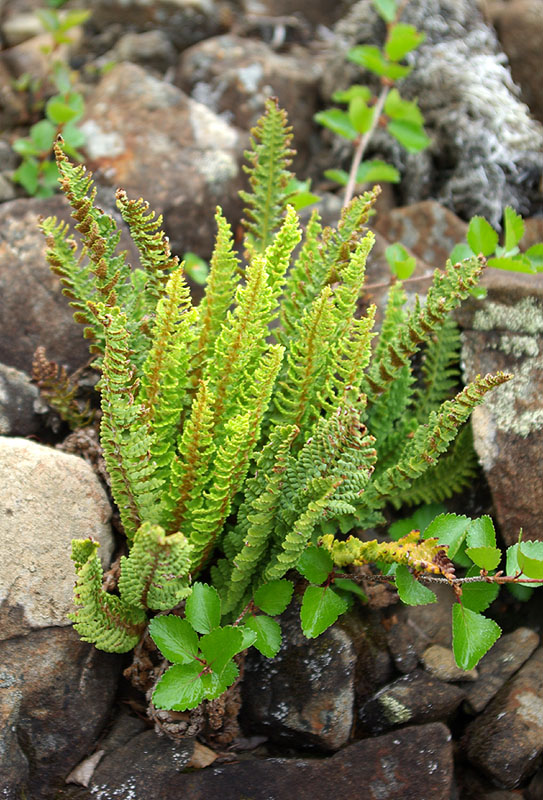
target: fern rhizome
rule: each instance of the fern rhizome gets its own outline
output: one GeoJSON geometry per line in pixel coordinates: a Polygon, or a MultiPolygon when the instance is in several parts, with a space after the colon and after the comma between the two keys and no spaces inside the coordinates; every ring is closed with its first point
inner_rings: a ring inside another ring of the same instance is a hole
{"type": "MultiPolygon", "coordinates": [[[[48,246],[47,257],[91,343],[101,375],[101,444],[128,545],[115,591],[105,590],[96,543],[89,539],[72,543],[77,575],[73,621],[82,638],[107,651],[128,651],[138,643],[153,616],[150,633],[173,665],[153,695],[156,706],[184,709],[221,694],[238,674],[232,657],[252,643],[268,656],[277,652],[280,640],[273,617],[287,605],[293,588],[284,575],[298,566],[320,596],[331,586],[332,563],[393,562],[410,571],[450,574],[451,565],[436,539],[421,541],[416,532],[398,542],[341,541],[341,535],[383,523],[385,506],[441,500],[461,488],[473,474],[474,462],[464,424],[488,390],[509,378],[503,374],[481,376],[453,397],[457,336],[448,314],[472,291],[484,266],[476,257],[436,272],[425,300],[408,309],[402,283],[392,285],[380,334],[373,332],[374,308],[359,316],[366,260],[375,238],[365,227],[376,193],[356,197],[343,212],[337,229],[323,228],[316,211],[303,231],[289,199],[290,132],[284,112],[270,100],[247,153],[250,190],[242,194],[246,212],[243,258],[235,252],[232,232],[220,209],[216,211],[217,234],[204,300],[194,308],[181,263],[172,255],[160,221],[142,199],[132,201],[119,189],[116,202],[138,249],[142,266],[133,270],[117,247],[120,235],[112,218],[97,208],[89,172],[69,162],[59,143],[56,150],[61,186],[72,207],[82,245],[80,252],[66,225],[51,217],[41,222],[48,246]],[[414,378],[411,359],[422,348],[421,378],[414,378]]],[[[324,624],[305,597],[301,624],[308,636],[316,636],[347,607],[344,584],[325,604],[324,624]]]]}

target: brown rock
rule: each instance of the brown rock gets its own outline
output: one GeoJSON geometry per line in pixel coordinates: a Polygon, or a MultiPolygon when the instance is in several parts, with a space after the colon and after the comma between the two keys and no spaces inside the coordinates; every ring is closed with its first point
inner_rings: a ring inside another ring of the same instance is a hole
{"type": "Polygon", "coordinates": [[[541,90],[541,43],[543,39],[543,6],[539,0],[515,0],[502,4],[492,17],[501,43],[508,57],[513,79],[521,86],[523,98],[529,107],[534,117],[543,122],[543,94],[541,90]]]}
{"type": "Polygon", "coordinates": [[[11,713],[4,717],[0,737],[0,789],[5,797],[30,797],[34,800],[45,800],[53,795],[54,788],[92,746],[107,719],[120,668],[120,657],[100,652],[90,645],[82,642],[71,628],[52,628],[0,643],[0,662],[2,666],[2,681],[0,685],[0,708],[2,712],[11,705],[11,713]],[[19,794],[14,793],[19,786],[19,794]]]}
{"type": "Polygon", "coordinates": [[[115,187],[123,187],[130,197],[144,197],[156,212],[164,214],[165,224],[174,252],[194,251],[205,258],[210,254],[215,235],[214,210],[218,202],[232,222],[240,218],[242,208],[236,194],[242,183],[240,165],[246,141],[240,131],[229,125],[204,106],[190,99],[179,89],[146,73],[142,68],[130,63],[118,64],[104,77],[89,100],[82,128],[87,135],[87,154],[90,165],[100,179],[115,187]]]}
{"type": "Polygon", "coordinates": [[[543,750],[543,648],[539,648],[512,679],[502,688],[482,714],[468,726],[466,733],[466,752],[473,765],[482,770],[497,783],[508,788],[514,788],[531,775],[537,766],[543,750]]]}
{"type": "Polygon", "coordinates": [[[0,364],[0,434],[15,436],[28,436],[37,432],[41,422],[38,412],[44,409],[39,399],[39,392],[36,385],[32,384],[27,374],[13,368],[0,364]]]}
{"type": "MultiPolygon", "coordinates": [[[[21,199],[5,203],[0,206],[0,362],[30,372],[33,355],[39,345],[45,346],[48,358],[67,366],[69,373],[89,360],[88,342],[84,339],[82,326],[75,323],[67,299],[62,296],[59,278],[51,272],[45,258],[46,244],[37,224],[40,216],[55,216],[66,221],[71,221],[69,204],[63,197],[21,199]]],[[[138,263],[137,251],[128,236],[119,214],[115,214],[122,233],[120,248],[129,250],[129,259],[135,267],[138,263]]]]}
{"type": "Polygon", "coordinates": [[[430,724],[406,729],[373,739],[356,742],[327,759],[270,759],[246,758],[234,764],[216,764],[206,769],[183,774],[181,770],[188,761],[187,745],[182,742],[176,746],[164,738],[158,739],[151,733],[140,734],[124,748],[104,758],[97,768],[88,793],[76,795],[83,800],[108,800],[113,797],[161,800],[165,797],[181,797],[185,800],[238,800],[245,798],[264,800],[295,797],[299,800],[323,800],[330,797],[359,798],[370,800],[449,800],[453,788],[451,736],[443,724],[430,724]]]}
{"type": "Polygon", "coordinates": [[[320,72],[314,57],[300,46],[286,54],[276,52],[264,42],[231,35],[224,35],[201,42],[185,51],[180,60],[176,80],[177,85],[217,113],[222,115],[244,130],[250,130],[256,123],[264,111],[265,101],[272,95],[277,97],[282,108],[288,112],[289,124],[293,126],[294,146],[299,155],[298,164],[307,156],[307,146],[313,127],[312,118],[317,108],[317,88],[320,72]]]}

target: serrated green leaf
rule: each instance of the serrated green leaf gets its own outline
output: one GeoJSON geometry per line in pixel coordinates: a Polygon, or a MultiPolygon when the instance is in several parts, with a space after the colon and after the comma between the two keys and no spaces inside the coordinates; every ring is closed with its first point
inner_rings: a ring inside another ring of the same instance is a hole
{"type": "Polygon", "coordinates": [[[402,23],[397,23],[390,27],[388,36],[385,45],[385,52],[389,59],[395,62],[401,60],[410,52],[417,48],[425,40],[425,34],[417,30],[413,25],[402,23]]]}
{"type": "Polygon", "coordinates": [[[346,601],[340,597],[329,587],[325,588],[309,585],[305,591],[300,614],[302,630],[306,638],[316,638],[331,626],[341,614],[347,610],[348,605],[346,601]]]}
{"type": "Polygon", "coordinates": [[[192,589],[192,594],[187,598],[185,612],[186,617],[195,630],[202,634],[206,634],[219,626],[221,617],[220,598],[215,588],[203,583],[194,583],[192,589]]]}
{"type": "Polygon", "coordinates": [[[397,0],[372,0],[372,3],[378,13],[386,22],[391,23],[396,19],[398,5],[397,0]]]}
{"type": "Polygon", "coordinates": [[[454,265],[466,259],[473,257],[474,253],[467,243],[458,243],[452,250],[450,255],[450,259],[454,265]]]}
{"type": "Polygon", "coordinates": [[[371,45],[358,45],[347,52],[347,59],[367,69],[377,75],[392,80],[398,80],[407,76],[412,68],[387,61],[378,47],[371,45]]]}
{"type": "MultiPolygon", "coordinates": [[[[506,576],[514,576],[521,573],[522,571],[519,561],[519,543],[517,543],[509,547],[506,552],[506,576]]],[[[532,584],[519,581],[517,585],[528,587],[534,586],[532,584]]]]}
{"type": "Polygon", "coordinates": [[[494,252],[498,243],[498,234],[484,218],[479,216],[475,216],[470,221],[467,234],[467,241],[474,254],[482,253],[484,256],[488,256],[494,252]]]}
{"type": "Polygon", "coordinates": [[[46,104],[45,111],[48,119],[59,126],[74,119],[78,116],[78,111],[67,103],[55,96],[55,97],[50,98],[46,104]]]}
{"type": "Polygon", "coordinates": [[[501,552],[498,548],[481,546],[483,547],[467,547],[465,551],[466,554],[480,569],[484,569],[488,571],[496,569],[501,560],[501,552]]]}
{"type": "Polygon", "coordinates": [[[247,649],[255,643],[256,639],[256,634],[247,627],[245,626],[240,626],[239,629],[241,630],[243,637],[243,650],[247,649]]]}
{"type": "Polygon", "coordinates": [[[13,141],[12,149],[17,153],[23,157],[28,157],[37,156],[40,154],[41,150],[31,139],[27,138],[20,138],[13,141]]]}
{"type": "Polygon", "coordinates": [[[193,661],[198,652],[198,635],[187,620],[174,615],[156,616],[151,621],[149,627],[149,634],[166,659],[173,663],[186,664],[193,661]]]}
{"type": "Polygon", "coordinates": [[[389,92],[386,98],[384,108],[384,113],[391,119],[401,119],[413,122],[422,126],[424,122],[423,116],[416,102],[404,100],[397,89],[393,88],[389,92]]]}
{"type": "Polygon", "coordinates": [[[341,102],[348,103],[355,97],[361,97],[367,104],[374,96],[370,88],[363,85],[354,84],[343,90],[336,90],[332,95],[332,100],[335,102],[341,102]]]}
{"type": "Polygon", "coordinates": [[[31,127],[30,132],[30,138],[39,151],[47,153],[51,151],[56,135],[56,127],[49,120],[43,119],[31,127]]]}
{"type": "Polygon", "coordinates": [[[160,679],[153,693],[152,698],[153,703],[157,708],[180,711],[188,710],[197,707],[204,697],[204,687],[199,674],[200,666],[196,661],[190,664],[176,665],[169,668],[160,679]]]}
{"type": "MultiPolygon", "coordinates": [[[[462,586],[462,604],[467,608],[475,612],[482,612],[495,600],[499,593],[500,588],[498,584],[484,581],[473,583],[467,583],[462,586]]],[[[479,575],[480,571],[477,567],[473,566],[466,572],[466,577],[474,577],[479,575]]]]}
{"type": "Polygon", "coordinates": [[[289,199],[289,203],[297,212],[307,207],[316,203],[320,202],[321,197],[311,192],[302,191],[298,193],[289,199]]]}
{"type": "Polygon", "coordinates": [[[267,614],[274,616],[282,613],[287,607],[290,602],[293,591],[293,583],[285,579],[277,579],[269,582],[263,585],[255,592],[254,599],[256,606],[267,614]]]}
{"type": "Polygon", "coordinates": [[[200,649],[209,667],[220,676],[228,663],[235,655],[244,649],[244,637],[239,627],[227,626],[220,628],[216,628],[200,638],[200,649]]]}
{"type": "Polygon", "coordinates": [[[525,576],[532,579],[543,580],[543,541],[527,541],[519,543],[519,551],[517,556],[519,564],[525,576]]]}
{"type": "Polygon", "coordinates": [[[512,271],[530,274],[534,274],[535,271],[531,261],[526,255],[520,255],[509,257],[500,257],[490,258],[488,261],[488,266],[508,271],[512,271]]]}
{"type": "Polygon", "coordinates": [[[453,639],[453,648],[456,664],[463,670],[473,669],[479,661],[499,638],[501,630],[497,623],[457,603],[453,607],[452,621],[453,639]]]}
{"type": "Polygon", "coordinates": [[[315,121],[339,135],[350,140],[354,140],[358,137],[358,133],[351,123],[348,113],[340,109],[329,109],[317,113],[313,116],[315,121]]]}
{"type": "Polygon", "coordinates": [[[386,258],[392,273],[402,280],[409,278],[412,274],[416,267],[416,259],[409,255],[405,247],[399,243],[395,243],[386,247],[385,254],[386,258]]]}
{"type": "Polygon", "coordinates": [[[352,580],[345,578],[334,578],[333,584],[336,588],[354,595],[358,597],[361,602],[365,603],[369,602],[368,596],[366,594],[360,586],[352,580]]]}
{"type": "Polygon", "coordinates": [[[398,183],[400,180],[400,173],[395,167],[381,160],[376,159],[362,162],[357,170],[356,179],[356,183],[368,183],[383,182],[398,183]]]}
{"type": "Polygon", "coordinates": [[[188,277],[194,282],[202,286],[206,284],[209,274],[209,266],[207,262],[196,254],[190,251],[183,254],[184,270],[188,277]]]}
{"type": "Polygon", "coordinates": [[[312,545],[305,550],[299,560],[297,565],[297,569],[310,583],[320,584],[324,583],[333,569],[333,562],[331,557],[326,549],[312,545]]]}
{"type": "Polygon", "coordinates": [[[538,243],[527,249],[525,255],[529,260],[534,270],[539,271],[543,271],[543,243],[538,243]]]}
{"type": "Polygon", "coordinates": [[[446,513],[446,507],[441,503],[426,504],[418,508],[413,514],[408,517],[393,523],[388,530],[388,534],[393,540],[397,540],[406,535],[413,530],[418,530],[425,535],[425,531],[429,524],[439,515],[446,513]]]}
{"type": "Polygon", "coordinates": [[[343,170],[337,169],[329,169],[324,172],[324,176],[328,179],[336,182],[343,186],[347,185],[349,177],[347,172],[343,170]]]}
{"type": "Polygon", "coordinates": [[[90,18],[92,12],[90,10],[78,9],[72,9],[74,10],[69,10],[60,23],[59,30],[66,31],[74,27],[82,24],[90,18]]]}
{"type": "Polygon", "coordinates": [[[506,584],[506,588],[510,593],[516,599],[521,602],[526,602],[532,597],[534,590],[534,586],[527,586],[515,583],[506,584]]]}
{"type": "Polygon", "coordinates": [[[412,574],[407,566],[399,564],[396,570],[395,577],[395,583],[401,601],[408,605],[423,605],[436,602],[437,598],[434,592],[419,582],[412,574]]]}
{"type": "Polygon", "coordinates": [[[261,615],[251,616],[244,623],[248,628],[256,634],[256,639],[254,646],[266,657],[271,658],[275,656],[279,650],[281,645],[281,629],[279,623],[275,620],[268,616],[261,615]]]}
{"type": "Polygon", "coordinates": [[[504,247],[507,252],[516,247],[523,236],[525,231],[525,224],[521,216],[514,211],[511,207],[507,206],[504,211],[504,222],[505,234],[504,247]]]}
{"type": "Polygon", "coordinates": [[[39,166],[37,161],[33,158],[25,158],[21,165],[15,171],[12,176],[12,180],[21,184],[27,192],[28,194],[33,195],[36,193],[38,186],[38,180],[39,166]]]}
{"type": "Polygon", "coordinates": [[[447,554],[451,560],[457,555],[466,537],[468,527],[471,521],[469,517],[453,514],[441,514],[432,521],[424,533],[424,538],[437,538],[440,545],[448,545],[447,554]]]}
{"type": "Polygon", "coordinates": [[[349,103],[348,113],[350,121],[353,127],[358,133],[363,134],[370,130],[373,120],[374,112],[373,108],[368,107],[366,103],[362,97],[356,95],[349,103]]]}
{"type": "Polygon", "coordinates": [[[431,141],[420,124],[404,120],[393,120],[387,124],[387,129],[392,136],[397,139],[407,151],[413,153],[418,152],[428,147],[431,141]]]}
{"type": "Polygon", "coordinates": [[[64,125],[62,131],[62,137],[66,146],[73,148],[77,148],[83,146],[86,141],[86,136],[83,131],[79,128],[75,122],[69,122],[64,125]]]}
{"type": "Polygon", "coordinates": [[[53,80],[57,89],[60,94],[66,94],[71,90],[72,82],[71,71],[68,65],[63,61],[56,61],[53,66],[53,80]]]}
{"type": "Polygon", "coordinates": [[[36,9],[34,12],[36,16],[40,21],[45,30],[52,33],[59,29],[60,25],[60,16],[52,10],[48,9],[36,9]]]}
{"type": "Polygon", "coordinates": [[[222,673],[220,677],[216,672],[206,673],[201,676],[205,699],[210,700],[217,698],[225,692],[227,688],[233,684],[239,675],[239,669],[234,661],[229,661],[222,673]]]}
{"type": "Polygon", "coordinates": [[[470,522],[467,530],[466,539],[467,546],[471,548],[479,548],[483,547],[496,548],[496,536],[493,522],[490,516],[484,515],[475,519],[470,522]]]}

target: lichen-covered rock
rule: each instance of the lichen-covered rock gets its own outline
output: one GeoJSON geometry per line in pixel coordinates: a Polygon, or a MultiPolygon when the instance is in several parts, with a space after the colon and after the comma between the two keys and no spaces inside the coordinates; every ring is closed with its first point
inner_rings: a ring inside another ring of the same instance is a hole
{"type": "Polygon", "coordinates": [[[482,770],[498,785],[514,788],[531,775],[537,767],[543,750],[543,648],[539,648],[524,665],[520,671],[502,688],[480,716],[469,725],[466,734],[466,752],[473,765],[482,770]]]}
{"type": "Polygon", "coordinates": [[[109,565],[114,543],[109,523],[111,508],[101,484],[89,465],[82,459],[27,440],[2,437],[0,441],[0,483],[2,490],[0,509],[0,640],[23,635],[33,630],[70,624],[66,614],[73,610],[72,600],[74,577],[74,568],[70,558],[71,539],[92,536],[101,543],[101,555],[105,564],[109,565]]]}
{"type": "Polygon", "coordinates": [[[241,217],[241,205],[236,193],[242,184],[241,161],[246,139],[242,132],[227,123],[203,105],[192,100],[178,88],[149,74],[133,63],[122,63],[113,68],[101,81],[89,99],[82,128],[88,137],[87,151],[89,165],[100,179],[115,187],[122,186],[131,198],[143,196],[157,213],[163,213],[173,252],[181,254],[191,249],[203,257],[210,254],[215,234],[213,210],[219,202],[232,223],[241,217]]]}
{"type": "Polygon", "coordinates": [[[508,545],[515,544],[521,527],[525,539],[540,539],[543,505],[543,278],[494,270],[483,283],[488,287],[488,297],[482,301],[470,301],[458,316],[464,328],[462,358],[465,381],[472,380],[476,375],[503,370],[513,375],[512,380],[490,393],[483,404],[474,410],[472,417],[474,444],[490,486],[503,538],[508,545]]]}

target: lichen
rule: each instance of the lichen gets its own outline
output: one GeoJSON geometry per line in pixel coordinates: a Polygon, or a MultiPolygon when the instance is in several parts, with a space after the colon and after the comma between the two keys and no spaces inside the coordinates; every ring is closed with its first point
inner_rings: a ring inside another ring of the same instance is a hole
{"type": "Polygon", "coordinates": [[[409,721],[411,717],[411,710],[395,698],[389,695],[385,695],[378,699],[381,706],[382,706],[384,714],[389,722],[396,725],[404,723],[409,721]]]}
{"type": "Polygon", "coordinates": [[[473,323],[474,330],[485,331],[501,329],[509,331],[532,335],[543,332],[543,309],[535,297],[526,297],[514,305],[507,305],[496,302],[485,302],[484,307],[475,312],[473,323]]]}

